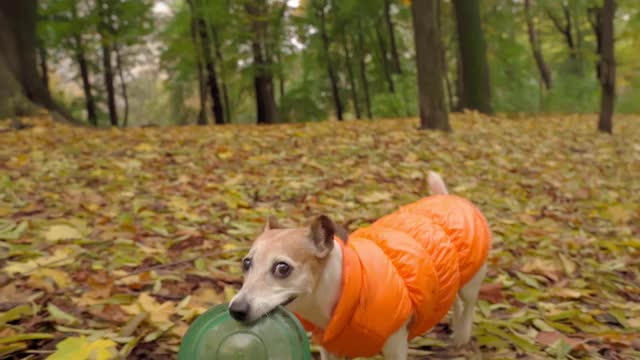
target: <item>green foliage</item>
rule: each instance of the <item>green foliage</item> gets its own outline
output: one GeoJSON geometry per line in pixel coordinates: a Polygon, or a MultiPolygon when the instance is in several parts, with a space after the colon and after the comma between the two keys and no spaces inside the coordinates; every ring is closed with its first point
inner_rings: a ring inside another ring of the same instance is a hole
{"type": "MultiPolygon", "coordinates": [[[[355,105],[351,87],[353,83],[362,118],[366,117],[365,88],[368,92],[373,115],[379,117],[401,117],[417,115],[414,55],[410,8],[401,0],[390,0],[390,10],[402,73],[397,73],[392,67],[391,43],[385,17],[385,0],[303,0],[299,9],[287,7],[284,0],[266,1],[264,19],[267,29],[264,45],[271,64],[261,66],[273,75],[273,87],[281,121],[304,121],[335,117],[335,106],[328,69],[328,59],[332,61],[336,71],[338,93],[347,119],[355,116],[355,105]],[[320,16],[322,12],[329,46],[325,49],[320,16]]],[[[255,37],[252,25],[255,19],[248,14],[247,8],[262,0],[222,1],[192,0],[193,11],[187,0],[160,2],[169,7],[168,13],[152,13],[153,1],[102,0],[110,11],[113,24],[105,39],[120,46],[124,59],[126,83],[130,90],[131,124],[184,124],[194,122],[199,111],[198,90],[198,51],[193,41],[192,24],[194,13],[205,21],[219,86],[227,89],[230,118],[237,123],[254,123],[256,111],[252,41],[255,37]],[[150,70],[159,75],[152,85],[146,77],[150,70]],[[135,70],[140,66],[146,67],[144,71],[135,70]]],[[[488,50],[493,108],[499,112],[596,112],[599,105],[599,84],[595,74],[597,60],[592,8],[601,4],[598,0],[531,1],[531,13],[542,55],[552,73],[553,87],[549,90],[543,88],[528,37],[523,1],[486,0],[481,2],[481,18],[488,50]],[[572,50],[555,22],[566,25],[566,10],[571,18],[572,50]]],[[[39,38],[48,50],[50,64],[67,64],[65,78],[71,78],[76,90],[54,89],[55,93],[74,98],[62,101],[76,114],[83,114],[83,100],[77,89],[82,88],[74,54],[81,49],[88,60],[99,114],[106,112],[100,55],[99,18],[95,1],[46,0],[40,2],[39,38]],[[78,49],[75,39],[80,39],[82,48],[78,49]]],[[[638,84],[637,45],[640,41],[640,8],[635,0],[619,0],[616,21],[616,45],[619,97],[617,109],[622,112],[637,112],[638,84]]],[[[443,40],[447,71],[445,80],[455,106],[458,94],[458,51],[455,17],[451,0],[441,3],[440,24],[443,40]]],[[[207,90],[205,112],[211,120],[211,100],[207,90]]],[[[51,86],[61,86],[64,80],[56,79],[51,86]]],[[[122,112],[122,95],[118,93],[120,110],[122,112]]]]}

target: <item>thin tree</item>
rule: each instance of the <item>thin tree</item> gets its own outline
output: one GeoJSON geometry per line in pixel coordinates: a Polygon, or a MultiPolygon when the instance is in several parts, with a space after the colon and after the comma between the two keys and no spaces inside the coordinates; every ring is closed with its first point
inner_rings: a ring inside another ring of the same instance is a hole
{"type": "Polygon", "coordinates": [[[416,53],[416,58],[418,86],[418,100],[420,112],[420,129],[437,129],[447,131],[451,131],[445,103],[445,96],[443,87],[442,64],[440,53],[441,40],[437,20],[437,6],[438,0],[421,0],[412,2],[412,15],[416,53]]]}
{"type": "MultiPolygon", "coordinates": [[[[98,125],[96,106],[92,90],[92,87],[89,70],[89,65],[85,53],[85,48],[82,36],[83,27],[82,29],[74,31],[70,41],[74,57],[78,65],[82,82],[88,121],[94,126],[98,125]]],[[[71,21],[76,24],[80,21],[77,11],[76,4],[71,5],[71,21]]]]}
{"type": "Polygon", "coordinates": [[[577,51],[576,40],[574,35],[573,24],[573,18],[569,7],[566,3],[561,3],[563,18],[564,19],[560,19],[551,9],[547,8],[546,11],[548,16],[551,20],[556,29],[562,34],[565,39],[566,44],[570,51],[570,56],[573,60],[577,58],[577,51]]]}
{"type": "Polygon", "coordinates": [[[453,0],[455,10],[461,59],[463,88],[462,95],[462,106],[465,108],[479,111],[483,113],[492,113],[491,98],[491,90],[489,76],[489,69],[486,51],[486,47],[480,17],[479,4],[478,0],[453,0]]]}
{"type": "Polygon", "coordinates": [[[613,123],[612,119],[614,111],[616,92],[615,94],[616,74],[615,47],[614,26],[614,20],[616,8],[615,0],[604,0],[604,6],[600,9],[598,14],[600,26],[601,50],[599,63],[600,65],[601,101],[601,105],[598,128],[601,132],[612,133],[613,129],[613,123]]]}
{"type": "Polygon", "coordinates": [[[114,72],[112,62],[112,56],[113,46],[112,42],[113,38],[113,33],[111,25],[111,16],[108,4],[108,0],[98,0],[96,4],[98,6],[99,22],[98,30],[101,38],[102,58],[103,72],[105,85],[107,92],[107,104],[109,113],[109,117],[111,126],[118,126],[119,123],[115,97],[114,76],[114,72]]]}
{"type": "Polygon", "coordinates": [[[49,92],[49,85],[48,54],[47,50],[45,46],[40,39],[38,42],[38,59],[40,68],[40,72],[42,79],[43,84],[49,92]]]}
{"type": "Polygon", "coordinates": [[[220,81],[222,89],[223,98],[224,104],[225,118],[228,123],[232,123],[232,120],[228,95],[228,90],[225,78],[224,64],[225,64],[217,29],[215,26],[211,26],[211,32],[212,34],[217,63],[219,64],[220,74],[220,81]]]}
{"type": "Polygon", "coordinates": [[[367,53],[365,49],[363,32],[362,23],[360,19],[358,19],[357,23],[358,29],[357,28],[358,47],[358,56],[360,80],[362,84],[364,94],[365,106],[366,111],[368,119],[372,119],[371,103],[370,99],[369,82],[368,83],[366,64],[365,58],[367,53]]]}
{"type": "Polygon", "coordinates": [[[326,58],[327,70],[331,84],[331,88],[336,112],[336,116],[339,121],[343,121],[343,108],[339,92],[338,78],[330,53],[330,42],[326,22],[326,16],[325,12],[326,4],[326,0],[324,0],[316,10],[320,21],[320,31],[324,52],[326,58]]]}
{"type": "Polygon", "coordinates": [[[375,27],[376,36],[378,43],[380,52],[381,66],[386,80],[388,85],[388,89],[390,93],[395,93],[395,86],[392,71],[391,65],[388,59],[388,53],[386,45],[386,41],[379,27],[375,27]]]}
{"type": "Polygon", "coordinates": [[[390,39],[390,43],[392,59],[393,70],[395,73],[402,74],[402,69],[400,59],[395,37],[394,24],[392,20],[391,13],[391,0],[384,0],[384,7],[385,21],[389,39],[390,39]]]}
{"type": "Polygon", "coordinates": [[[208,122],[207,115],[205,110],[206,106],[206,83],[204,77],[204,72],[201,47],[200,43],[201,39],[198,35],[197,22],[193,14],[190,19],[190,24],[191,38],[194,49],[197,73],[198,75],[198,87],[199,105],[198,114],[196,122],[199,125],[206,125],[208,122]]]}
{"type": "Polygon", "coordinates": [[[252,34],[251,44],[253,55],[254,84],[257,113],[257,122],[269,124],[277,122],[277,109],[275,101],[273,81],[273,66],[271,57],[267,48],[268,24],[268,4],[266,0],[251,0],[245,4],[246,11],[250,19],[252,34]]]}
{"type": "Polygon", "coordinates": [[[360,109],[357,92],[355,77],[353,71],[351,59],[351,54],[349,42],[349,37],[347,32],[345,32],[342,44],[344,52],[345,60],[345,64],[347,71],[348,78],[350,86],[351,93],[355,114],[357,119],[361,119],[361,114],[360,109]]]}
{"type": "Polygon", "coordinates": [[[124,105],[124,117],[122,125],[124,127],[128,127],[129,107],[129,100],[128,95],[124,73],[124,66],[120,48],[118,44],[114,44],[114,50],[116,57],[116,66],[120,82],[121,89],[121,93],[124,105]]]}
{"type": "Polygon", "coordinates": [[[549,90],[552,86],[552,76],[548,66],[544,59],[540,46],[534,22],[533,16],[531,13],[531,7],[530,0],[524,0],[524,4],[527,27],[530,46],[532,51],[542,80],[546,89],[549,90]]]}

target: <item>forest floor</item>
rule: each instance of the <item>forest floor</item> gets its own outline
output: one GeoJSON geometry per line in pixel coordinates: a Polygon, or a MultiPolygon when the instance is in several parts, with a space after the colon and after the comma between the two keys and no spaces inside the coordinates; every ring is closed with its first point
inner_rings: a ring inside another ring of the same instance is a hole
{"type": "Polygon", "coordinates": [[[324,212],[353,231],[404,204],[428,194],[425,177],[428,170],[439,170],[453,193],[472,199],[486,215],[495,234],[489,272],[477,311],[473,348],[458,352],[450,345],[448,319],[411,345],[415,358],[556,359],[570,358],[635,359],[640,357],[640,118],[616,116],[614,136],[597,134],[595,115],[505,118],[466,114],[452,116],[453,134],[416,131],[417,119],[309,123],[268,126],[221,126],[98,130],[74,127],[39,119],[24,119],[34,127],[0,134],[0,358],[33,359],[85,359],[92,350],[96,359],[107,359],[112,352],[134,359],[175,359],[181,337],[194,317],[211,306],[228,300],[241,283],[239,260],[261,228],[267,214],[276,214],[288,225],[305,223],[313,216],[324,212]]]}

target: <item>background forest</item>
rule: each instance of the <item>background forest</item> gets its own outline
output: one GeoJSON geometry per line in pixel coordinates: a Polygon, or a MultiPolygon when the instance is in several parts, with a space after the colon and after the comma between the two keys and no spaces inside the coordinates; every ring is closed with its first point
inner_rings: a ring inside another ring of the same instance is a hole
{"type": "MultiPolygon", "coordinates": [[[[640,359],[640,125],[640,0],[0,0],[0,359],[17,360],[175,359],[187,329],[199,315],[216,305],[229,302],[244,281],[240,262],[270,215],[289,227],[307,226],[310,220],[324,213],[351,232],[429,194],[427,170],[440,172],[452,193],[471,200],[485,214],[493,235],[488,271],[476,308],[472,344],[459,349],[452,344],[450,317],[410,343],[410,359],[640,359]]],[[[318,347],[312,342],[313,359],[319,359],[318,347]]]]}
{"type": "MultiPolygon", "coordinates": [[[[125,126],[204,123],[300,122],[332,118],[417,117],[415,42],[410,2],[391,0],[313,0],[293,1],[263,0],[239,1],[171,0],[43,0],[38,2],[38,67],[43,82],[74,117],[95,125],[125,126]]],[[[451,112],[467,108],[504,113],[532,112],[557,113],[594,112],[599,109],[599,60],[603,42],[599,34],[601,1],[594,0],[489,0],[462,2],[458,15],[467,19],[458,26],[453,1],[439,1],[434,14],[441,37],[439,48],[426,49],[428,58],[441,57],[446,106],[451,112]],[[485,50],[489,71],[483,72],[483,64],[470,64],[470,69],[487,77],[479,80],[463,76],[462,64],[483,58],[485,50]],[[482,108],[466,103],[463,94],[465,86],[472,92],[487,94],[482,108]]],[[[640,34],[640,7],[635,0],[619,0],[614,21],[618,98],[615,110],[624,113],[640,112],[640,62],[636,61],[640,34]]]]}

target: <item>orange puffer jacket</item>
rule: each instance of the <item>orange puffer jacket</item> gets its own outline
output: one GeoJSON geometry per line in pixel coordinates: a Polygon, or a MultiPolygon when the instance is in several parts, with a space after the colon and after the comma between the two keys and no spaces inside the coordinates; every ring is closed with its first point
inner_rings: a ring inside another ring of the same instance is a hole
{"type": "Polygon", "coordinates": [[[338,240],[343,252],[343,265],[342,292],[329,325],[322,331],[299,317],[306,330],[313,332],[315,340],[331,353],[347,357],[374,356],[380,352],[387,338],[403,325],[413,313],[414,321],[410,323],[409,334],[410,339],[425,333],[444,317],[454,301],[459,289],[471,279],[484,263],[490,248],[491,236],[486,219],[476,207],[465,199],[451,195],[437,195],[424,198],[406,206],[351,234],[346,245],[338,240]]]}

